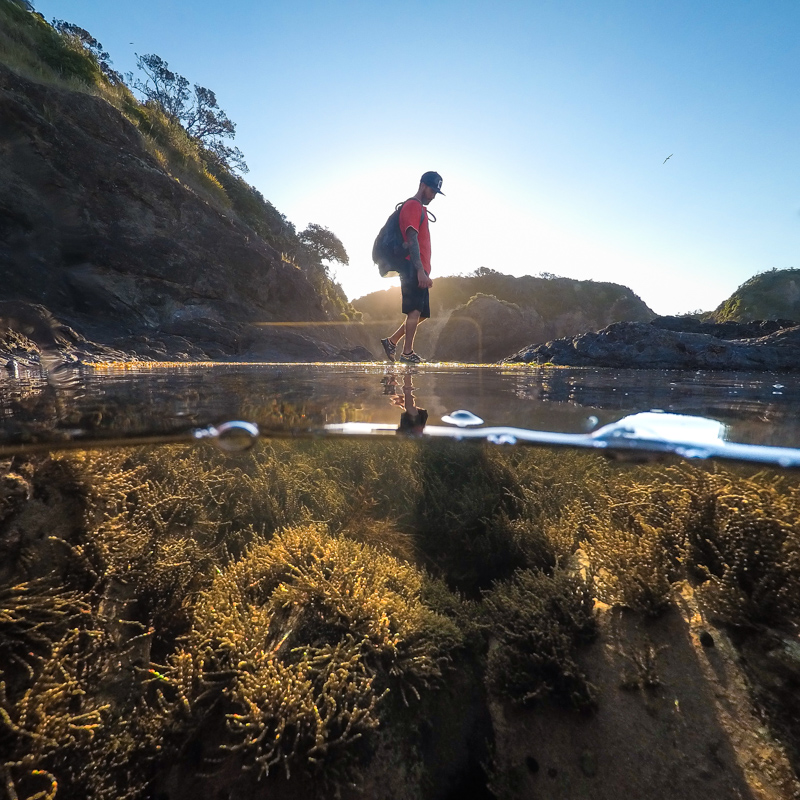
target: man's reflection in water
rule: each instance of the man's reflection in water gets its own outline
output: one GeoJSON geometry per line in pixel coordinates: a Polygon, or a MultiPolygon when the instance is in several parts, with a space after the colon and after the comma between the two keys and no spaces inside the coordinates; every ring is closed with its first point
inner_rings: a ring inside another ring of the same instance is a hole
{"type": "Polygon", "coordinates": [[[382,380],[384,387],[384,394],[391,395],[391,405],[403,408],[397,433],[411,435],[421,435],[428,418],[428,413],[426,409],[417,407],[414,395],[413,374],[410,370],[403,374],[402,389],[400,388],[397,373],[389,372],[382,380]]]}

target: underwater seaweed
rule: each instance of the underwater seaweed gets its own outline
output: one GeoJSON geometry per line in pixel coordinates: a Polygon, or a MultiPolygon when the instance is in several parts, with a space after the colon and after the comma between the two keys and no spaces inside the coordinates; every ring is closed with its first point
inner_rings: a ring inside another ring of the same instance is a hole
{"type": "Polygon", "coordinates": [[[596,630],[592,581],[558,568],[551,576],[541,571],[519,570],[510,580],[499,583],[484,596],[490,635],[495,641],[490,647],[487,669],[487,684],[501,695],[521,704],[528,704],[548,698],[578,709],[591,709],[595,703],[595,690],[576,659],[579,645],[593,640],[596,630]]]}
{"type": "Polygon", "coordinates": [[[101,726],[109,705],[100,704],[91,687],[96,673],[85,669],[89,662],[75,655],[91,647],[86,641],[97,633],[73,630],[56,643],[21,696],[14,703],[8,696],[4,682],[0,682],[0,740],[3,744],[3,768],[9,791],[24,796],[29,792],[44,791],[43,796],[54,797],[63,774],[79,768],[76,763],[70,764],[70,758],[87,746],[101,726]],[[48,782],[51,787],[42,789],[48,782]]]}
{"type": "Polygon", "coordinates": [[[63,636],[72,621],[88,611],[87,603],[81,601],[76,593],[62,591],[40,580],[0,588],[0,676],[5,682],[7,691],[14,692],[18,684],[23,685],[33,679],[36,668],[42,660],[49,657],[55,642],[63,636]]]}
{"type": "Polygon", "coordinates": [[[760,624],[782,625],[796,621],[800,608],[800,499],[797,489],[781,477],[775,478],[761,472],[747,477],[730,470],[705,470],[683,466],[664,471],[672,483],[677,511],[676,519],[682,527],[683,541],[682,559],[690,575],[700,582],[698,595],[708,609],[720,619],[737,625],[760,624]]]}
{"type": "MultiPolygon", "coordinates": [[[[734,624],[788,625],[800,611],[800,488],[790,482],[697,465],[616,468],[583,453],[393,442],[270,442],[245,453],[226,454],[209,447],[174,446],[77,453],[14,464],[0,536],[19,520],[43,521],[37,539],[28,537],[0,586],[0,662],[3,672],[0,771],[17,796],[129,798],[169,795],[178,784],[203,794],[226,791],[246,797],[266,792],[258,777],[333,793],[373,766],[383,746],[434,722],[423,694],[442,687],[455,653],[478,695],[483,681],[496,696],[527,705],[548,699],[572,708],[592,709],[597,701],[579,651],[595,634],[594,598],[654,615],[664,611],[676,580],[694,583],[706,610],[734,624]],[[23,581],[18,572],[32,569],[41,578],[23,581]],[[69,524],[56,525],[63,507],[69,524]]],[[[632,685],[656,687],[655,650],[637,654],[632,685]]],[[[419,779],[426,769],[413,741],[406,752],[419,779]]]]}
{"type": "Polygon", "coordinates": [[[280,765],[287,778],[296,769],[313,771],[331,781],[344,780],[358,767],[352,746],[379,725],[378,706],[389,691],[419,697],[419,691],[440,681],[450,651],[462,642],[456,625],[424,605],[420,599],[423,577],[417,569],[367,545],[329,533],[323,525],[310,525],[282,530],[271,539],[251,545],[242,557],[219,572],[210,587],[197,598],[192,631],[184,647],[171,657],[162,672],[166,682],[160,687],[165,710],[173,712],[173,724],[188,740],[200,726],[219,726],[211,738],[220,743],[216,753],[207,754],[207,761],[223,763],[234,757],[257,777],[280,765]],[[214,711],[221,704],[224,717],[214,711]]]}
{"type": "Polygon", "coordinates": [[[597,598],[610,605],[622,606],[642,612],[649,616],[657,616],[667,608],[671,599],[672,583],[679,577],[677,560],[670,542],[664,534],[664,529],[650,525],[637,515],[632,516],[624,526],[615,524],[607,517],[598,514],[590,528],[589,538],[582,546],[593,571],[597,598]]]}

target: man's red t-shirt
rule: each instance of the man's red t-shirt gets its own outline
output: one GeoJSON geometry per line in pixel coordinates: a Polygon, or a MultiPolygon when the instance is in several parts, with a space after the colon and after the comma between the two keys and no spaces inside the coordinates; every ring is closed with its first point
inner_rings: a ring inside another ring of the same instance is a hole
{"type": "Polygon", "coordinates": [[[407,243],[407,229],[412,228],[418,232],[418,239],[421,259],[426,275],[431,273],[431,244],[428,218],[427,213],[423,213],[423,206],[421,202],[415,199],[409,199],[403,205],[400,212],[399,222],[403,237],[403,241],[407,243]]]}

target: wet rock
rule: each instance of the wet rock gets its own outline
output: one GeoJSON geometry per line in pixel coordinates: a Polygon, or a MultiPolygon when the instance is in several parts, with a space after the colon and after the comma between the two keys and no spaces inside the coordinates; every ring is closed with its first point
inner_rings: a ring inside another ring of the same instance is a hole
{"type": "Polygon", "coordinates": [[[505,361],[541,364],[551,363],[555,365],[624,368],[783,371],[800,369],[800,326],[782,328],[767,335],[736,339],[727,339],[708,333],[685,332],[665,329],[651,323],[631,322],[619,322],[611,325],[597,332],[552,341],[521,350],[505,361]]]}
{"type": "Polygon", "coordinates": [[[354,362],[365,361],[369,361],[374,359],[373,354],[363,346],[357,346],[349,349],[345,348],[338,351],[338,360],[354,362]]]}
{"type": "Polygon", "coordinates": [[[787,680],[800,684],[800,641],[795,637],[791,637],[781,634],[776,634],[775,646],[767,652],[767,657],[773,669],[787,680]]]}

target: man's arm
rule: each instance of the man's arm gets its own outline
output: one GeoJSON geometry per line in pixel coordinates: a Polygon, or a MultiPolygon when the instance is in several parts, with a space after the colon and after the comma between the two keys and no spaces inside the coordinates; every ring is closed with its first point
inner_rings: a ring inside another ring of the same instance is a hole
{"type": "Polygon", "coordinates": [[[406,231],[407,240],[406,245],[409,251],[411,264],[417,272],[418,284],[420,288],[432,288],[433,282],[426,273],[422,264],[418,238],[418,233],[413,227],[408,227],[406,231]]]}

